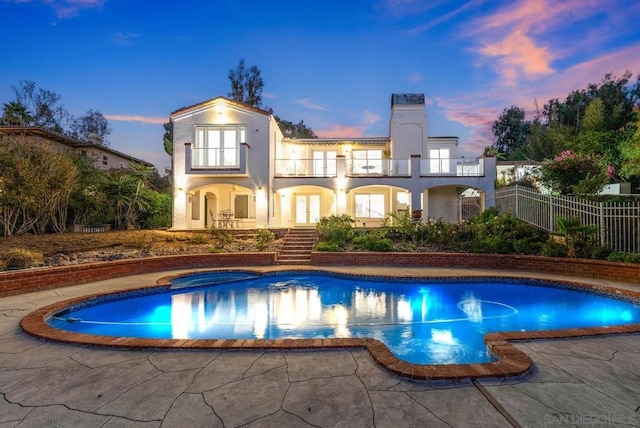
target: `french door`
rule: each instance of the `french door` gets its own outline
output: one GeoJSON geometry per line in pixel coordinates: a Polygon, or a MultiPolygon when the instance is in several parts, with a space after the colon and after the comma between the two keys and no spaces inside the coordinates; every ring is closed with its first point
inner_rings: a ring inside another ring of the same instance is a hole
{"type": "Polygon", "coordinates": [[[320,194],[295,194],[295,226],[308,226],[315,225],[320,219],[320,194]]]}

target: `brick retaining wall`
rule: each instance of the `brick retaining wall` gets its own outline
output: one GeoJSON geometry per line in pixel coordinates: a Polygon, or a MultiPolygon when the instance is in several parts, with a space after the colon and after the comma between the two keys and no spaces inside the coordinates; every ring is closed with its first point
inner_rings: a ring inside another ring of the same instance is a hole
{"type": "MultiPolygon", "coordinates": [[[[313,266],[402,266],[448,268],[467,268],[527,271],[620,281],[640,284],[640,265],[594,260],[540,257],[536,256],[481,254],[451,253],[396,253],[392,252],[376,253],[365,252],[347,253],[321,252],[313,252],[311,257],[313,266]]],[[[188,268],[240,267],[245,266],[268,266],[276,264],[276,253],[223,253],[215,254],[185,255],[119,260],[115,261],[12,271],[0,273],[0,296],[5,296],[132,275],[188,268]]]]}
{"type": "Polygon", "coordinates": [[[56,267],[48,267],[4,272],[0,274],[0,296],[14,295],[27,292],[61,287],[132,275],[156,272],[175,269],[248,266],[263,266],[274,265],[276,261],[276,253],[220,253],[218,254],[207,254],[166,256],[146,258],[129,259],[105,262],[81,264],[56,267]]]}
{"type": "Polygon", "coordinates": [[[343,253],[337,252],[313,252],[311,257],[312,265],[321,266],[401,266],[451,268],[466,268],[512,270],[517,270],[619,281],[635,283],[640,283],[640,264],[635,264],[582,259],[556,258],[537,256],[490,254],[452,253],[408,253],[386,252],[375,253],[367,252],[343,253]]]}

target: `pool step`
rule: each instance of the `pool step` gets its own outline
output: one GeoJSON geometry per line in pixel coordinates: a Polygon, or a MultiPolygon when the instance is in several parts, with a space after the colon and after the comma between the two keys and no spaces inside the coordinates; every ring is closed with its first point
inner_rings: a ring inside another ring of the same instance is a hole
{"type": "Polygon", "coordinates": [[[284,239],[277,258],[277,262],[280,266],[284,264],[291,265],[311,265],[311,252],[315,247],[318,237],[315,229],[290,229],[284,239]]]}

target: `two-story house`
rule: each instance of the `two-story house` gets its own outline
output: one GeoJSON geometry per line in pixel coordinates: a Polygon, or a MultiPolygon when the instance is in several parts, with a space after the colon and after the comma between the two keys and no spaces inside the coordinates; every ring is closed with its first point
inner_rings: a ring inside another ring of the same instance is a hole
{"type": "Polygon", "coordinates": [[[267,111],[221,97],[175,111],[171,115],[174,130],[173,183],[174,189],[173,228],[177,230],[217,227],[251,228],[262,227],[302,227],[314,225],[322,217],[334,214],[348,214],[367,227],[376,227],[389,213],[418,212],[422,219],[439,218],[449,222],[460,219],[460,194],[471,189],[478,195],[483,209],[494,205],[493,192],[496,175],[495,157],[465,157],[458,154],[458,137],[428,137],[424,94],[393,94],[391,100],[391,115],[389,137],[291,139],[284,137],[273,115],[267,111]]]}
{"type": "Polygon", "coordinates": [[[0,143],[5,139],[11,139],[21,141],[27,144],[40,145],[56,152],[73,153],[85,156],[90,159],[95,167],[100,170],[123,169],[129,169],[134,164],[141,164],[150,167],[155,167],[152,163],[137,158],[103,145],[102,138],[97,134],[90,134],[88,141],[82,141],[60,133],[36,126],[0,126],[0,143]]]}

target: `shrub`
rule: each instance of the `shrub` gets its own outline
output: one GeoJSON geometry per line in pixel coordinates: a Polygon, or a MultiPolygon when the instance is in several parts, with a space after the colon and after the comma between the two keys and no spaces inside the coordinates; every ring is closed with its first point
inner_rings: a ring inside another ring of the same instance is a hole
{"type": "Polygon", "coordinates": [[[388,218],[386,218],[384,223],[385,225],[389,223],[389,219],[393,219],[393,223],[391,226],[387,226],[392,235],[397,235],[401,240],[405,241],[409,240],[416,243],[419,235],[418,232],[420,228],[419,223],[413,221],[408,211],[404,211],[403,215],[399,215],[395,213],[391,213],[388,218]]]}
{"type": "Polygon", "coordinates": [[[129,245],[135,248],[148,251],[154,246],[158,239],[158,235],[152,232],[136,232],[131,240],[129,245]]]}
{"type": "Polygon", "coordinates": [[[347,214],[341,215],[333,215],[321,218],[316,226],[320,241],[323,241],[334,244],[340,247],[344,247],[353,238],[354,232],[353,227],[355,220],[347,214]]]}
{"type": "Polygon", "coordinates": [[[552,239],[550,239],[543,244],[542,251],[542,255],[549,257],[566,257],[567,253],[567,247],[564,245],[557,242],[552,239]]]}
{"type": "Polygon", "coordinates": [[[227,231],[225,231],[218,229],[211,229],[211,237],[215,239],[214,248],[219,249],[223,249],[227,245],[232,243],[235,239],[234,235],[233,235],[227,231]]]}
{"type": "Polygon", "coordinates": [[[609,261],[629,263],[636,263],[640,264],[640,254],[632,253],[627,253],[616,251],[609,253],[607,260],[609,261]]]}
{"type": "Polygon", "coordinates": [[[21,269],[43,265],[43,253],[23,248],[12,248],[5,253],[3,258],[7,268],[21,269]]]}
{"type": "Polygon", "coordinates": [[[561,194],[583,193],[590,194],[596,193],[604,187],[610,180],[615,172],[612,166],[608,165],[600,165],[599,156],[591,155],[584,156],[576,153],[570,150],[565,150],[552,160],[546,160],[542,163],[541,170],[542,174],[541,177],[543,184],[561,194]]]}
{"type": "Polygon", "coordinates": [[[383,252],[392,251],[393,247],[392,242],[381,234],[377,233],[367,233],[360,236],[356,237],[353,241],[355,247],[361,249],[368,251],[378,251],[383,252]]]}
{"type": "Polygon", "coordinates": [[[204,233],[195,233],[190,237],[190,242],[193,244],[206,244],[209,240],[208,236],[204,233]]]}
{"type": "Polygon", "coordinates": [[[256,245],[259,251],[264,250],[267,244],[275,240],[275,234],[267,229],[259,229],[257,232],[256,241],[256,245]]]}
{"type": "Polygon", "coordinates": [[[595,246],[599,246],[594,237],[598,230],[594,226],[582,225],[579,218],[565,218],[561,216],[557,218],[557,224],[560,235],[564,236],[567,249],[567,256],[574,258],[576,257],[589,258],[595,246]]]}
{"type": "Polygon", "coordinates": [[[315,250],[318,251],[333,252],[337,252],[342,251],[342,247],[341,249],[337,244],[324,241],[322,241],[317,243],[315,250]]]}

